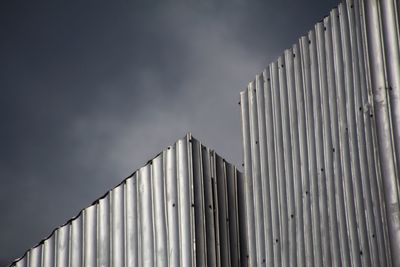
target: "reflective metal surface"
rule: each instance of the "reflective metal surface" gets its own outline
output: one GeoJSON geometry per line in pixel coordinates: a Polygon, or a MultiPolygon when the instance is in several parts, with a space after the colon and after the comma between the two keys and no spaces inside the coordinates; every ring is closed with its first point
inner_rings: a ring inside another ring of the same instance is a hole
{"type": "Polygon", "coordinates": [[[168,148],[94,203],[64,225],[54,230],[52,234],[33,248],[27,251],[25,255],[10,265],[20,267],[44,267],[57,266],[61,267],[100,266],[104,267],[143,266],[242,266],[247,264],[247,256],[246,246],[241,246],[242,240],[246,240],[244,205],[240,200],[245,196],[241,191],[244,183],[241,173],[232,165],[228,163],[213,151],[207,148],[189,134],[168,148]]]}
{"type": "Polygon", "coordinates": [[[244,162],[244,176],[233,166],[189,135],[179,140],[61,227],[10,265],[18,267],[83,266],[291,266],[400,266],[400,63],[399,2],[394,0],[347,0],[342,2],[253,80],[240,95],[244,162]]]}
{"type": "Polygon", "coordinates": [[[249,262],[253,265],[282,266],[400,266],[399,167],[400,151],[400,76],[398,2],[391,0],[348,0],[342,2],[311,30],[274,62],[255,78],[241,94],[241,106],[244,153],[244,169],[246,180],[246,192],[247,207],[252,209],[247,218],[249,236],[254,235],[246,241],[251,249],[249,262]]]}

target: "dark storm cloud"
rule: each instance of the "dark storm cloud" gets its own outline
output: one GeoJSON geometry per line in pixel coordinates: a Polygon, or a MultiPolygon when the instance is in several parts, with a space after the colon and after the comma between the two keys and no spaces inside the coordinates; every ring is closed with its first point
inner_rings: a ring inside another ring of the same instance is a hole
{"type": "Polygon", "coordinates": [[[206,144],[237,165],[241,164],[240,115],[238,104],[239,92],[268,62],[273,60],[335,5],[335,1],[148,1],[89,1],[3,1],[0,5],[0,210],[0,265],[5,265],[45,236],[56,226],[61,224],[164,148],[189,131],[206,144]]]}

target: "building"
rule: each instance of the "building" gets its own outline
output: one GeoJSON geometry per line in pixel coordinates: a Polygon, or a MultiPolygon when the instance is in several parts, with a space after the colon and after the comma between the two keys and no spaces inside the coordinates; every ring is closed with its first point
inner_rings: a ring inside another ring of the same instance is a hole
{"type": "Polygon", "coordinates": [[[54,230],[52,234],[10,265],[18,267],[81,266],[337,266],[400,266],[400,73],[399,2],[392,0],[347,0],[342,2],[256,77],[240,95],[244,159],[244,174],[189,135],[164,151],[64,225],[54,230]]]}

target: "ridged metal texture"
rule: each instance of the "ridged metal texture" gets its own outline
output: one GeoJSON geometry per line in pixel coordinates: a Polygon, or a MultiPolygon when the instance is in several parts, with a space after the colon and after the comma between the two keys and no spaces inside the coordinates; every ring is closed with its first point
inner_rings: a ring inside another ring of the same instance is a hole
{"type": "Polygon", "coordinates": [[[400,266],[399,169],[400,153],[400,76],[398,2],[391,0],[366,0],[362,1],[344,1],[296,43],[252,81],[241,95],[242,129],[244,145],[244,165],[246,181],[247,242],[250,266],[400,266]]]}
{"type": "Polygon", "coordinates": [[[25,255],[10,265],[17,267],[84,267],[99,266],[103,267],[160,266],[239,266],[246,260],[245,246],[240,246],[240,240],[246,240],[244,225],[245,219],[244,208],[238,199],[244,199],[243,180],[241,173],[214,152],[205,147],[198,141],[188,135],[168,148],[94,203],[64,225],[54,230],[52,234],[33,248],[27,251],[25,255]]]}

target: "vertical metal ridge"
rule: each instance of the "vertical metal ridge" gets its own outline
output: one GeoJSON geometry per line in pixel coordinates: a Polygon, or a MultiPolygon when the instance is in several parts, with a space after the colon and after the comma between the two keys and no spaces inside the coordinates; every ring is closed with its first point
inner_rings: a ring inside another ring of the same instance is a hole
{"type": "Polygon", "coordinates": [[[309,34],[310,63],[311,67],[311,85],[312,103],[314,116],[315,138],[316,166],[316,172],[318,192],[319,202],[320,228],[322,255],[323,265],[331,264],[330,238],[329,233],[329,225],[327,203],[327,199],[325,167],[323,148],[324,137],[323,134],[322,115],[321,104],[320,81],[318,55],[317,30],[321,28],[322,24],[319,22],[309,34]]]}
{"type": "Polygon", "coordinates": [[[152,214],[151,185],[151,166],[148,165],[139,169],[137,178],[138,180],[138,191],[140,226],[139,230],[140,236],[140,244],[141,254],[139,266],[154,266],[154,240],[153,219],[152,214]]]}
{"type": "Polygon", "coordinates": [[[111,266],[110,256],[111,254],[110,247],[110,243],[111,239],[110,234],[110,196],[108,193],[105,197],[99,200],[97,205],[98,207],[98,245],[97,249],[98,259],[98,265],[101,267],[111,266]]]}
{"type": "MultiPolygon", "coordinates": [[[[42,262],[42,266],[44,267],[48,267],[55,266],[54,247],[55,249],[54,240],[55,239],[54,235],[53,235],[43,242],[42,249],[42,258],[43,258],[42,262]]],[[[74,230],[74,226],[77,224],[73,224],[73,228],[74,230]]],[[[71,264],[71,266],[75,266],[73,265],[71,264]]],[[[77,259],[79,259],[78,256],[77,259]]],[[[74,261],[71,262],[74,263],[74,261]]]]}
{"type": "Polygon", "coordinates": [[[220,259],[224,256],[222,250],[221,243],[220,222],[220,218],[219,214],[220,214],[218,203],[218,199],[219,193],[217,189],[217,183],[216,160],[216,156],[214,151],[210,151],[210,155],[211,183],[212,196],[213,208],[213,213],[212,218],[214,222],[215,242],[216,257],[215,261],[217,266],[222,266],[222,263],[223,259],[220,259]]]}
{"type": "Polygon", "coordinates": [[[84,243],[83,248],[83,263],[85,267],[96,267],[97,265],[97,227],[97,205],[92,205],[83,211],[84,218],[83,216],[84,227],[83,231],[84,235],[83,242],[84,243]]]}
{"type": "Polygon", "coordinates": [[[194,192],[195,218],[195,223],[196,257],[196,262],[198,266],[207,266],[207,246],[206,239],[207,241],[206,222],[206,207],[205,190],[204,185],[205,185],[203,169],[202,168],[203,163],[202,158],[204,148],[198,141],[193,139],[191,143],[192,149],[193,183],[194,192]]]}
{"type": "Polygon", "coordinates": [[[167,245],[165,213],[164,191],[163,170],[163,155],[161,154],[153,160],[152,165],[152,195],[154,214],[153,212],[154,219],[155,241],[155,259],[156,266],[165,266],[167,263],[167,245]]]}
{"type": "Polygon", "coordinates": [[[277,158],[277,169],[278,191],[279,215],[281,224],[280,233],[281,238],[278,242],[281,248],[281,266],[288,266],[289,254],[288,220],[287,207],[286,184],[283,148],[283,140],[281,112],[280,95],[279,77],[278,68],[278,64],[275,62],[271,64],[271,80],[273,112],[274,120],[275,149],[275,153],[277,158]]]}
{"type": "Polygon", "coordinates": [[[57,238],[56,239],[56,266],[63,267],[68,267],[69,265],[69,239],[70,229],[69,224],[68,224],[59,228],[55,233],[57,238]]]}
{"type": "Polygon", "coordinates": [[[207,262],[209,266],[217,266],[216,243],[216,239],[214,216],[214,208],[215,204],[213,201],[213,189],[211,169],[211,162],[210,151],[206,147],[202,146],[202,160],[203,164],[202,169],[203,169],[204,189],[204,196],[206,209],[205,213],[206,233],[207,262]]]}
{"type": "MultiPolygon", "coordinates": [[[[267,152],[268,174],[262,179],[267,179],[269,183],[270,187],[271,218],[272,228],[272,232],[273,254],[274,264],[277,266],[281,265],[281,260],[280,241],[281,237],[280,228],[279,205],[278,181],[275,148],[275,135],[274,137],[275,128],[273,112],[274,108],[273,105],[272,92],[271,70],[269,66],[263,73],[264,83],[265,114],[266,124],[266,140],[267,152]]],[[[242,105],[242,114],[244,113],[243,109],[246,107],[242,105]]],[[[248,224],[252,223],[248,221],[248,224]]]]}
{"type": "Polygon", "coordinates": [[[295,70],[295,64],[294,60],[297,50],[294,48],[285,51],[285,61],[287,85],[290,131],[290,136],[292,148],[292,164],[293,170],[292,174],[293,178],[293,190],[295,207],[294,220],[295,220],[297,252],[296,251],[297,260],[294,262],[296,266],[305,266],[306,262],[305,252],[304,235],[303,203],[302,202],[302,184],[301,169],[300,148],[299,144],[298,115],[296,102],[296,93],[295,89],[296,85],[295,70]]]}
{"type": "Polygon", "coordinates": [[[300,48],[302,55],[302,68],[304,97],[305,101],[304,101],[306,112],[307,141],[308,151],[308,161],[310,181],[310,193],[311,203],[312,225],[313,241],[314,261],[315,266],[322,266],[323,262],[322,255],[322,250],[320,226],[320,216],[318,196],[318,183],[316,159],[316,144],[315,135],[314,114],[313,107],[312,84],[311,64],[310,47],[311,41],[308,36],[302,36],[300,44],[300,48]]]}
{"type": "Polygon", "coordinates": [[[231,266],[230,244],[229,229],[229,221],[227,191],[226,172],[226,168],[224,160],[219,156],[215,153],[215,175],[215,180],[217,195],[218,218],[220,239],[221,262],[221,266],[231,266]]]}
{"type": "Polygon", "coordinates": [[[112,232],[111,255],[111,261],[113,267],[123,267],[125,264],[125,255],[124,246],[125,246],[124,239],[125,233],[124,210],[124,184],[120,184],[118,187],[114,188],[111,192],[111,197],[110,199],[112,204],[111,207],[111,226],[112,232]]]}
{"type": "Polygon", "coordinates": [[[237,185],[238,207],[239,238],[240,250],[240,257],[239,266],[248,266],[248,261],[247,257],[248,253],[248,246],[247,239],[248,241],[247,232],[247,225],[246,208],[246,204],[244,200],[246,199],[245,194],[245,180],[244,175],[240,172],[236,171],[237,185]]]}
{"type": "Polygon", "coordinates": [[[190,222],[189,228],[190,226],[191,240],[191,251],[192,255],[191,259],[192,263],[191,262],[192,266],[196,266],[198,265],[196,261],[196,243],[195,232],[196,228],[195,221],[195,209],[193,181],[193,163],[191,159],[192,159],[193,152],[192,147],[193,138],[191,133],[188,133],[185,138],[187,146],[187,155],[186,155],[188,163],[188,180],[189,198],[190,212],[189,210],[190,222]]]}
{"type": "Polygon", "coordinates": [[[179,239],[180,237],[178,227],[178,212],[177,205],[178,201],[177,184],[176,157],[175,146],[169,146],[166,155],[166,162],[165,166],[166,170],[166,187],[167,205],[167,209],[168,239],[168,258],[169,266],[179,266],[180,251],[179,248],[179,239]]]}
{"type": "Polygon", "coordinates": [[[41,260],[42,260],[41,255],[42,257],[42,245],[39,245],[28,252],[29,256],[29,264],[28,262],[29,267],[40,267],[42,263],[41,260]]]}
{"type": "Polygon", "coordinates": [[[242,127],[243,145],[244,161],[244,165],[245,193],[246,212],[247,224],[247,238],[248,265],[250,266],[254,266],[256,261],[256,255],[255,232],[254,210],[253,193],[253,184],[251,170],[251,154],[250,150],[251,146],[250,141],[250,134],[249,130],[250,128],[249,119],[248,96],[248,91],[246,90],[240,93],[240,98],[242,117],[242,127]]]}
{"type": "Polygon", "coordinates": [[[137,192],[136,187],[137,189],[137,174],[134,174],[133,177],[126,179],[126,195],[125,202],[126,208],[126,245],[126,267],[135,267],[139,266],[138,263],[138,253],[139,249],[138,244],[138,217],[137,208],[138,204],[137,192]]]}
{"type": "Polygon", "coordinates": [[[240,237],[239,218],[238,195],[238,180],[236,167],[226,162],[225,162],[226,178],[227,202],[228,214],[228,218],[227,218],[229,234],[230,242],[230,250],[231,266],[236,267],[240,266],[240,244],[241,246],[240,237]]]}
{"type": "Polygon", "coordinates": [[[278,60],[278,70],[280,91],[281,115],[282,121],[283,143],[283,152],[285,167],[285,178],[287,202],[288,233],[288,247],[289,253],[288,266],[296,266],[297,259],[296,238],[295,209],[294,191],[293,174],[292,154],[291,133],[288,105],[288,94],[285,56],[281,56],[278,60]]]}
{"type": "Polygon", "coordinates": [[[182,250],[180,264],[184,266],[188,266],[192,264],[192,250],[190,222],[190,197],[189,188],[188,173],[187,150],[187,143],[183,140],[178,140],[176,149],[177,155],[177,168],[178,190],[178,207],[180,239],[181,243],[180,242],[181,252],[182,250]]]}
{"type": "Polygon", "coordinates": [[[258,129],[260,157],[260,176],[262,191],[262,199],[264,215],[263,222],[264,220],[264,245],[266,250],[265,254],[266,260],[266,266],[270,266],[274,264],[273,235],[271,196],[271,189],[268,177],[269,176],[268,155],[268,146],[266,138],[266,133],[267,129],[266,123],[265,100],[265,85],[268,81],[265,80],[265,71],[259,75],[257,75],[256,80],[256,93],[258,121],[258,129]]]}
{"type": "Polygon", "coordinates": [[[264,222],[264,210],[262,196],[262,184],[261,180],[260,157],[260,153],[258,133],[258,123],[257,108],[256,83],[259,83],[259,76],[257,76],[256,81],[250,82],[248,89],[248,96],[250,124],[251,155],[251,163],[253,187],[254,199],[255,228],[256,248],[256,253],[257,257],[256,264],[259,265],[264,265],[266,262],[266,260],[264,222]]]}
{"type": "Polygon", "coordinates": [[[299,44],[293,45],[294,60],[294,64],[296,95],[298,120],[299,140],[300,163],[301,169],[302,192],[303,206],[304,234],[305,252],[306,266],[314,266],[313,247],[312,220],[311,205],[309,175],[308,160],[308,150],[307,141],[305,100],[304,91],[304,83],[302,71],[303,58],[300,48],[302,44],[300,39],[299,44]]]}
{"type": "Polygon", "coordinates": [[[325,222],[329,229],[326,234],[329,238],[328,242],[330,247],[331,258],[325,260],[325,264],[332,264],[332,266],[341,266],[342,264],[340,253],[340,249],[338,231],[338,222],[335,195],[336,195],[334,173],[332,142],[330,111],[328,84],[332,78],[328,76],[328,72],[325,37],[325,32],[328,30],[326,24],[326,18],[324,21],[316,25],[317,58],[318,62],[319,87],[321,103],[323,146],[322,150],[324,161],[324,170],[320,170],[325,173],[325,178],[326,182],[325,186],[326,194],[326,202],[327,221],[325,222]]]}
{"type": "Polygon", "coordinates": [[[25,255],[25,256],[21,258],[18,262],[17,261],[15,266],[18,267],[27,267],[27,259],[26,261],[27,255],[25,255]]]}

